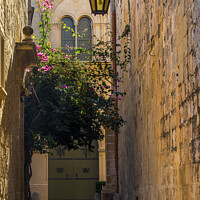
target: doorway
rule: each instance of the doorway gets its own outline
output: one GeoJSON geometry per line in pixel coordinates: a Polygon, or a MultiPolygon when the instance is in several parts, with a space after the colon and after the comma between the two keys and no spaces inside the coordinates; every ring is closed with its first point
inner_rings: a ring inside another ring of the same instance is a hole
{"type": "Polygon", "coordinates": [[[94,200],[94,194],[96,191],[96,183],[99,179],[98,159],[98,155],[97,144],[95,146],[94,152],[90,152],[88,149],[83,147],[78,150],[74,150],[70,151],[66,150],[61,146],[57,150],[52,150],[49,155],[48,162],[48,200],[94,200]]]}

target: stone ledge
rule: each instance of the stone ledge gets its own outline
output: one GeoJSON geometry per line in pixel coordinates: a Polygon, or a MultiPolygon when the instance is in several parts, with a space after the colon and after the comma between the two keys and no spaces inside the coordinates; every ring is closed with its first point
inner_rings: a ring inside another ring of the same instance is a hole
{"type": "Polygon", "coordinates": [[[24,58],[26,57],[27,58],[23,60],[27,62],[28,63],[24,63],[24,65],[28,67],[29,66],[36,66],[37,57],[36,52],[36,46],[34,42],[30,41],[24,41],[20,43],[16,43],[16,49],[15,47],[17,55],[18,56],[24,58]]]}

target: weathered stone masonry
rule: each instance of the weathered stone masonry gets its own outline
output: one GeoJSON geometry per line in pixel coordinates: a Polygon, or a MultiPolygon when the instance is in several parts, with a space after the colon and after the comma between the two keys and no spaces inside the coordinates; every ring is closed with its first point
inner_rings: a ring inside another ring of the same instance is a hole
{"type": "Polygon", "coordinates": [[[120,0],[115,2],[117,3],[117,31],[119,36],[122,31],[122,27],[129,23],[131,27],[131,49],[132,61],[131,65],[128,69],[128,73],[124,74],[124,82],[120,84],[120,89],[124,89],[128,94],[119,103],[119,108],[127,123],[121,130],[119,136],[119,168],[120,194],[122,199],[132,200],[137,199],[154,200],[175,199],[177,200],[200,199],[200,121],[199,117],[200,113],[200,8],[200,0],[120,0]]]}
{"type": "Polygon", "coordinates": [[[34,46],[33,42],[25,42],[21,43],[23,36],[22,30],[28,24],[28,0],[1,0],[0,3],[0,200],[23,200],[23,187],[24,183],[23,176],[24,159],[23,158],[24,154],[23,145],[23,102],[20,95],[24,90],[23,85],[24,69],[30,65],[35,63],[35,59],[33,50],[35,46],[34,46]]]}

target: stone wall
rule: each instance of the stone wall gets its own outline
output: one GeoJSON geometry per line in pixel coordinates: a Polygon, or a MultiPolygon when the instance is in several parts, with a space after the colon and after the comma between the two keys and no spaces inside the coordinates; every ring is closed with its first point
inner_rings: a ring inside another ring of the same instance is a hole
{"type": "Polygon", "coordinates": [[[33,194],[38,192],[41,200],[48,200],[48,154],[40,154],[40,152],[34,152],[32,159],[32,165],[31,163],[32,171],[32,176],[30,182],[30,184],[32,196],[33,198],[33,194]]]}
{"type": "Polygon", "coordinates": [[[22,77],[17,76],[20,71],[18,71],[16,65],[14,65],[15,51],[15,43],[21,41],[23,35],[22,31],[28,21],[27,17],[28,11],[28,0],[0,0],[0,47],[1,45],[0,54],[1,54],[0,59],[0,106],[0,200],[22,200],[23,198],[23,136],[20,131],[23,130],[23,104],[20,100],[20,95],[22,88],[22,77]]]}
{"type": "Polygon", "coordinates": [[[119,103],[119,108],[127,123],[120,131],[119,136],[119,175],[120,193],[122,200],[157,200],[172,199],[177,200],[200,199],[200,127],[199,123],[200,107],[200,23],[200,0],[120,0],[116,1],[117,9],[117,34],[121,34],[125,25],[130,23],[131,29],[131,49],[132,61],[130,66],[127,66],[128,72],[124,74],[124,82],[120,84],[120,90],[124,90],[128,93],[119,103]]]}

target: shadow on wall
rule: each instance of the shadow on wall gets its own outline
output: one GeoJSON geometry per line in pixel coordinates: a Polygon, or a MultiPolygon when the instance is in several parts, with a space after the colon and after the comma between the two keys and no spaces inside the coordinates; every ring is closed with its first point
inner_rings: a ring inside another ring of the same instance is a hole
{"type": "Polygon", "coordinates": [[[25,35],[25,39],[20,43],[16,43],[15,47],[14,56],[10,60],[10,65],[7,78],[5,84],[5,89],[7,93],[7,96],[5,100],[5,105],[0,105],[3,111],[2,118],[2,133],[4,133],[5,144],[6,159],[3,159],[8,163],[4,163],[7,165],[5,171],[7,168],[8,177],[5,178],[9,180],[5,185],[5,191],[8,190],[8,200],[20,200],[24,199],[24,108],[23,97],[22,95],[25,91],[24,86],[23,86],[25,69],[30,65],[36,66],[36,49],[35,45],[32,40],[28,38],[32,33],[32,28],[27,26],[22,30],[25,35]]]}
{"type": "Polygon", "coordinates": [[[18,74],[16,64],[12,56],[10,60],[10,65],[7,78],[5,85],[5,89],[7,93],[7,96],[5,100],[5,104],[1,106],[3,114],[2,115],[2,132],[4,132],[4,137],[6,145],[7,152],[6,159],[8,167],[7,166],[8,178],[8,186],[7,184],[8,192],[8,199],[13,200],[19,200],[23,199],[23,170],[24,163],[23,160],[24,155],[23,144],[24,139],[22,133],[21,135],[21,130],[23,130],[23,104],[20,100],[20,95],[22,88],[22,84],[17,79],[18,74]]]}

